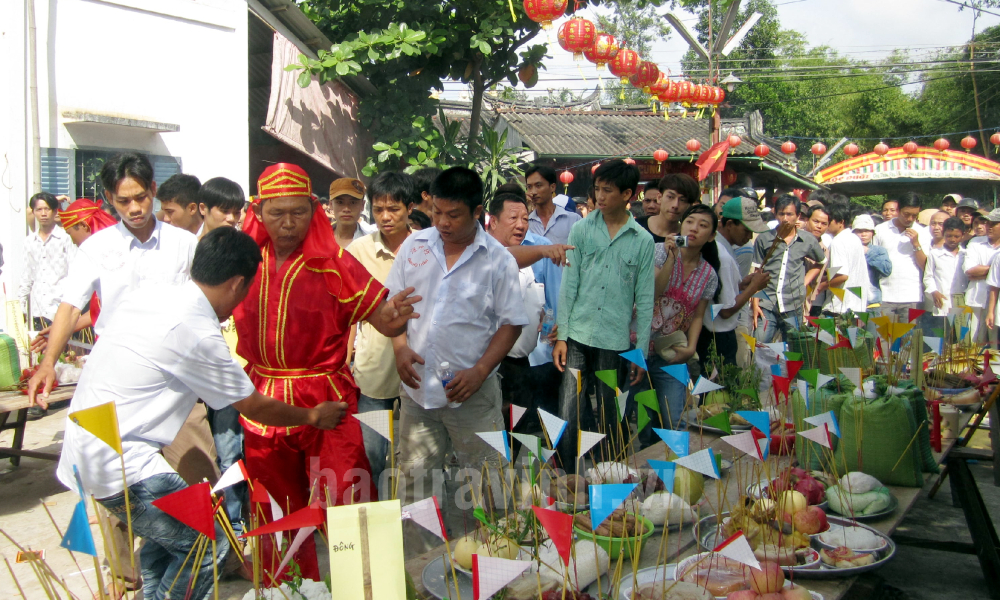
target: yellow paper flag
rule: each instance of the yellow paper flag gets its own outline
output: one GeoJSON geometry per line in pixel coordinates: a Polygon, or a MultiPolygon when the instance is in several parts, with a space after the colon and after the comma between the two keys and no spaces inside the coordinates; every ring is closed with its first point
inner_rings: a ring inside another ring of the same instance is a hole
{"type": "Polygon", "coordinates": [[[70,420],[107,444],[119,454],[123,452],[119,430],[116,406],[114,401],[74,412],[68,415],[70,420]]]}
{"type": "Polygon", "coordinates": [[[842,301],[844,300],[845,290],[841,288],[832,288],[832,286],[829,290],[835,297],[842,301]]]}
{"type": "Polygon", "coordinates": [[[916,325],[913,323],[885,323],[877,327],[878,332],[882,337],[890,342],[894,342],[900,337],[909,332],[916,325]]]}
{"type": "Polygon", "coordinates": [[[387,501],[331,507],[327,509],[328,542],[331,572],[338,573],[338,583],[332,589],[332,600],[356,600],[360,598],[369,598],[373,600],[395,600],[406,597],[402,532],[402,518],[400,500],[387,501]]]}
{"type": "Polygon", "coordinates": [[[741,334],[747,343],[749,347],[751,352],[755,352],[756,339],[748,335],[741,332],[741,334]]]}

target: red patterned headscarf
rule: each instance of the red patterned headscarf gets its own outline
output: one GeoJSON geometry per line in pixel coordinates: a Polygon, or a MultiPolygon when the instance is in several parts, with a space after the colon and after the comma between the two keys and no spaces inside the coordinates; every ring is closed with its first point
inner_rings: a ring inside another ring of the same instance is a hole
{"type": "Polygon", "coordinates": [[[68,229],[82,222],[88,225],[92,233],[117,224],[116,219],[102,209],[100,204],[85,198],[79,198],[64,211],[58,211],[62,227],[68,229]]]}

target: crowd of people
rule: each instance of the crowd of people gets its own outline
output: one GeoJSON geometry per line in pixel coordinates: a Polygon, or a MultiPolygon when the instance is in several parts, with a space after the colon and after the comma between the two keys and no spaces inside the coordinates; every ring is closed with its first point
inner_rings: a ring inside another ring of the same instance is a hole
{"type": "MultiPolygon", "coordinates": [[[[145,598],[164,598],[197,535],[177,526],[151,502],[244,461],[250,480],[263,486],[287,514],[319,501],[333,506],[397,496],[406,504],[442,493],[442,473],[457,464],[477,489],[485,465],[500,468],[503,458],[475,433],[510,429],[512,404],[528,409],[513,431],[541,432],[536,407],[567,421],[557,449],[560,469],[577,472],[577,431],[603,431],[610,439],[595,452],[625,446],[617,402],[619,391],[655,389],[663,427],[682,427],[688,387],[661,367],[682,365],[709,378],[713,364],[748,364],[745,334],[765,344],[804,326],[806,317],[876,310],[908,322],[908,308],[925,308],[939,322],[955,307],[972,306],[972,318],[961,323],[976,342],[996,341],[994,316],[1000,279],[1000,209],[982,212],[974,200],[949,195],[938,209],[921,210],[921,198],[908,192],[885,202],[880,214],[825,191],[760,199],[753,189],[725,188],[713,206],[704,203],[698,181],[678,173],[641,186],[638,168],[617,159],[598,165],[586,203],[558,198],[556,171],[540,163],[487,197],[480,176],[464,167],[381,173],[370,182],[337,178],[321,200],[303,168],[282,162],[263,171],[250,203],[235,181],[176,175],[157,186],[147,157],[129,152],[107,161],[100,175],[111,212],[85,198],[60,209],[59,200],[44,192],[29,199],[36,225],[27,241],[19,296],[29,304],[43,357],[28,394],[44,410],[56,362],[74,333],[91,327],[97,339],[71,404],[71,412],[115,401],[123,445],[122,468],[114,451],[74,422],[68,421],[58,478],[75,490],[77,469],[84,487],[117,521],[119,564],[128,564],[133,545],[126,532],[142,537],[141,572],[120,572],[120,586],[143,586],[145,598]],[[351,415],[373,411],[399,411],[395,445],[351,415]],[[620,390],[599,382],[594,373],[615,370],[620,390]],[[624,360],[620,354],[637,349],[645,360],[624,360]]],[[[237,532],[243,531],[249,503],[245,484],[225,490],[225,511],[237,532]]],[[[320,579],[312,539],[299,548],[295,561],[303,578],[320,579]]],[[[207,555],[191,597],[204,597],[212,587],[213,558],[207,555]]],[[[242,558],[234,554],[225,570],[247,572],[242,558]]],[[[643,429],[638,443],[652,444],[651,428],[643,429]]],[[[228,547],[220,533],[219,567],[228,547]]],[[[635,402],[624,407],[634,420],[635,402]]]]}

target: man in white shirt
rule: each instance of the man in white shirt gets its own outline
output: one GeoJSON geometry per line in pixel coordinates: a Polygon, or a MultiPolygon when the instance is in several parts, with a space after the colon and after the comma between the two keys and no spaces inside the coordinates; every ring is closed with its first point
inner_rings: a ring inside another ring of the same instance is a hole
{"type": "Polygon", "coordinates": [[[401,379],[399,464],[405,483],[399,495],[405,505],[433,494],[444,498],[442,489],[427,490],[424,477],[443,468],[449,439],[461,463],[478,474],[487,462],[495,473],[501,463],[498,453],[474,434],[502,430],[501,393],[496,371],[502,359],[507,356],[528,320],[521,295],[517,264],[513,256],[477,224],[482,213],[483,187],[479,176],[468,168],[456,167],[444,171],[431,186],[435,228],[414,232],[401,246],[386,283],[391,295],[411,286],[422,299],[414,307],[421,316],[408,323],[406,333],[393,339],[397,370],[401,379]],[[442,381],[442,376],[452,376],[451,381],[442,381]]]}
{"type": "Polygon", "coordinates": [[[913,227],[920,212],[920,197],[912,192],[908,192],[897,198],[898,212],[894,218],[876,226],[873,243],[886,249],[892,266],[891,274],[881,279],[882,298],[881,311],[883,315],[895,315],[895,321],[902,323],[909,322],[909,309],[919,308],[923,301],[923,271],[926,261],[925,249],[931,247],[930,234],[926,229],[918,230],[913,227]]]}
{"type": "Polygon", "coordinates": [[[165,180],[155,193],[156,197],[161,203],[161,210],[164,222],[184,230],[188,231],[198,237],[202,236],[204,220],[199,207],[198,196],[201,186],[200,179],[190,174],[178,173],[165,180]]]}
{"type": "Polygon", "coordinates": [[[749,324],[749,301],[752,296],[766,287],[771,277],[768,273],[760,271],[744,278],[740,277],[739,267],[734,254],[734,248],[746,245],[755,233],[768,231],[753,200],[737,196],[726,202],[721,211],[721,218],[715,241],[718,248],[720,263],[719,279],[721,287],[719,301],[722,307],[713,317],[714,309],[706,310],[703,321],[703,330],[698,340],[697,351],[702,364],[703,372],[708,372],[709,346],[713,340],[716,345],[716,352],[725,364],[737,364],[738,339],[735,332],[742,315],[749,324]]]}
{"type": "MultiPolygon", "coordinates": [[[[193,280],[179,286],[160,284],[147,286],[122,301],[111,318],[102,317],[104,332],[89,359],[71,403],[57,475],[65,487],[77,490],[74,469],[78,470],[84,493],[92,494],[110,514],[127,519],[124,484],[128,486],[132,531],[145,540],[140,554],[144,598],[162,599],[173,586],[173,597],[183,596],[196,567],[183,565],[200,534],[152,505],[153,501],[188,487],[159,452],[173,440],[200,396],[217,409],[232,406],[255,421],[281,426],[307,425],[332,430],[346,413],[346,404],[332,401],[310,409],[293,407],[260,394],[232,356],[218,326],[246,296],[262,258],[256,244],[249,236],[232,228],[219,228],[201,241],[192,268],[193,280]],[[75,423],[72,413],[112,402],[116,405],[122,449],[121,457],[106,443],[75,423]]],[[[215,582],[212,552],[208,552],[196,568],[197,580],[188,597],[200,600],[208,597],[215,582]]],[[[221,526],[216,525],[216,567],[220,568],[230,548],[221,526]]]]}
{"type": "Polygon", "coordinates": [[[968,286],[968,281],[963,270],[964,252],[960,245],[965,233],[964,223],[957,217],[950,217],[943,224],[943,244],[939,247],[932,247],[928,255],[924,273],[925,296],[929,299],[932,312],[934,317],[946,317],[952,307],[959,305],[968,286]]]}
{"type": "Polygon", "coordinates": [[[25,258],[18,295],[25,313],[31,317],[30,324],[33,330],[38,331],[50,325],[59,305],[59,284],[67,275],[70,263],[76,252],[76,248],[68,234],[57,223],[58,200],[50,193],[41,192],[32,196],[29,202],[38,227],[27,235],[24,251],[25,258]]]}
{"type": "Polygon", "coordinates": [[[988,285],[987,278],[993,258],[1000,252],[1000,219],[992,220],[992,211],[988,219],[987,235],[972,238],[966,247],[962,264],[962,268],[969,282],[965,295],[965,304],[974,310],[969,323],[971,340],[976,344],[981,345],[989,342],[995,345],[997,341],[993,329],[982,327],[987,315],[987,293],[988,285]]]}
{"type": "Polygon", "coordinates": [[[849,207],[837,204],[826,208],[829,218],[828,232],[834,236],[829,249],[830,260],[829,267],[831,271],[835,270],[836,274],[821,286],[832,288],[840,288],[841,292],[835,293],[830,290],[823,308],[824,313],[841,315],[849,310],[856,313],[865,311],[868,305],[869,277],[864,247],[861,241],[846,225],[850,217],[849,207]],[[861,292],[860,298],[850,289],[860,288],[861,292]]]}
{"type": "Polygon", "coordinates": [[[558,180],[554,169],[545,165],[530,165],[525,171],[527,199],[533,204],[534,209],[529,215],[529,230],[537,235],[545,237],[555,244],[567,244],[570,230],[575,223],[581,219],[579,215],[555,204],[552,199],[555,194],[558,180]]]}

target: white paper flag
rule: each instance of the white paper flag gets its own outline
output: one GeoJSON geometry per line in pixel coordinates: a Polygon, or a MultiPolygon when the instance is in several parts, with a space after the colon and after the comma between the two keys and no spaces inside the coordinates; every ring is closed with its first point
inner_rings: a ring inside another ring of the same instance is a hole
{"type": "MultiPolygon", "coordinates": [[[[268,495],[270,502],[272,514],[272,522],[283,518],[284,513],[280,505],[268,491],[268,495]]],[[[283,536],[283,532],[279,531],[274,533],[278,549],[282,546],[283,536]]]]}
{"type": "Polygon", "coordinates": [[[489,598],[516,578],[534,564],[530,561],[510,560],[481,555],[473,554],[473,600],[485,600],[489,598]]]}
{"type": "Polygon", "coordinates": [[[299,529],[288,550],[287,551],[283,560],[275,573],[281,573],[285,567],[290,561],[304,541],[312,536],[318,527],[312,526],[299,529]]]}
{"type": "Polygon", "coordinates": [[[810,398],[808,392],[808,383],[801,379],[796,380],[796,385],[803,400],[807,409],[810,405],[810,398]]]}
{"type": "Polygon", "coordinates": [[[823,388],[826,384],[834,379],[834,377],[829,375],[817,374],[817,388],[819,389],[823,388]]]}
{"type": "Polygon", "coordinates": [[[372,429],[377,433],[392,443],[393,439],[392,426],[392,410],[382,410],[380,411],[372,411],[360,413],[354,415],[357,419],[372,429]]]}
{"type": "Polygon", "coordinates": [[[722,304],[714,304],[710,306],[711,314],[711,319],[714,320],[717,318],[719,312],[726,307],[722,304]]]}
{"type": "Polygon", "coordinates": [[[857,343],[858,327],[851,327],[847,329],[852,349],[857,347],[857,343]]]}
{"type": "Polygon", "coordinates": [[[943,342],[942,338],[938,337],[933,337],[927,336],[923,338],[924,343],[929,347],[931,351],[941,356],[943,349],[943,342]]]}
{"type": "Polygon", "coordinates": [[[828,345],[832,345],[836,343],[836,338],[828,332],[824,330],[820,330],[818,334],[818,340],[828,345]]]}
{"type": "Polygon", "coordinates": [[[698,395],[718,390],[724,389],[724,387],[708,380],[700,376],[692,392],[693,395],[698,395]]]}
{"type": "Polygon", "coordinates": [[[626,390],[619,393],[617,397],[617,401],[619,413],[619,419],[620,421],[624,420],[627,404],[627,400],[630,394],[630,390],[626,390]]]}
{"type": "Polygon", "coordinates": [[[510,406],[511,416],[510,428],[513,429],[517,424],[526,412],[527,408],[511,404],[510,406]]]}
{"type": "Polygon", "coordinates": [[[861,382],[861,368],[851,368],[841,367],[840,370],[855,386],[859,391],[862,387],[861,382]]]}
{"type": "Polygon", "coordinates": [[[475,434],[492,447],[499,453],[505,457],[509,463],[511,459],[510,449],[506,431],[494,431],[492,432],[478,432],[475,434]]]}
{"type": "Polygon", "coordinates": [[[215,493],[235,484],[248,479],[248,475],[242,460],[240,459],[226,470],[219,479],[211,491],[215,493]]]}
{"type": "Polygon", "coordinates": [[[720,475],[717,464],[714,458],[714,453],[709,447],[698,452],[677,459],[673,462],[679,466],[681,466],[715,479],[719,479],[720,475]]]}
{"type": "Polygon", "coordinates": [[[760,449],[752,433],[748,432],[723,437],[722,440],[735,448],[748,455],[759,460],[763,460],[763,456],[760,452],[760,449]]]}
{"type": "Polygon", "coordinates": [[[830,443],[829,434],[829,427],[825,422],[821,427],[817,427],[804,431],[797,432],[802,436],[819,444],[827,448],[832,448],[830,443]]]}
{"type": "Polygon", "coordinates": [[[754,554],[753,550],[742,532],[731,537],[715,548],[716,553],[753,568],[760,570],[760,565],[754,554]]]}
{"type": "Polygon", "coordinates": [[[440,538],[444,541],[446,539],[441,514],[436,499],[436,495],[418,502],[402,507],[401,512],[401,518],[405,519],[409,518],[414,522],[440,538]]]}
{"type": "Polygon", "coordinates": [[[546,433],[552,446],[556,447],[566,427],[567,422],[552,414],[542,409],[537,409],[546,433]]]}
{"type": "Polygon", "coordinates": [[[787,351],[787,343],[783,342],[779,342],[777,343],[773,343],[763,344],[767,347],[773,350],[776,354],[780,355],[787,351]]]}
{"type": "Polygon", "coordinates": [[[605,434],[585,431],[579,431],[578,448],[578,458],[582,458],[585,453],[602,440],[605,436],[605,434]]]}
{"type": "Polygon", "coordinates": [[[815,416],[803,418],[804,421],[817,427],[822,427],[824,424],[828,426],[831,433],[839,438],[841,436],[839,424],[832,410],[815,416]]]}
{"type": "Polygon", "coordinates": [[[544,460],[540,454],[541,443],[541,439],[534,435],[518,433],[512,433],[511,436],[519,441],[527,448],[530,453],[540,460],[544,460]]]}
{"type": "Polygon", "coordinates": [[[542,458],[543,462],[548,462],[556,452],[555,450],[551,450],[543,447],[541,450],[542,454],[542,458]]]}

